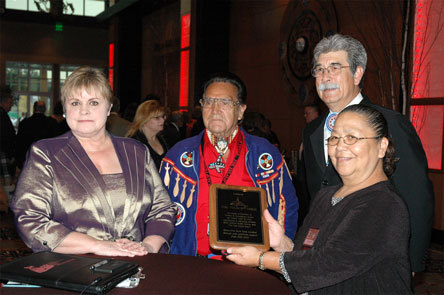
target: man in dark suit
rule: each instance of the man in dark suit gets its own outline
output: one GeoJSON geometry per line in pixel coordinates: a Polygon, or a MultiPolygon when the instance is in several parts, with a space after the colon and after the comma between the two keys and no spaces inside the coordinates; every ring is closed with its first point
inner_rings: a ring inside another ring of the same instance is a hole
{"type": "Polygon", "coordinates": [[[165,125],[165,127],[162,133],[162,134],[166,141],[169,148],[173,147],[176,143],[184,139],[186,139],[182,136],[182,132],[184,125],[184,118],[183,114],[184,113],[179,110],[177,110],[172,112],[169,121],[165,125]]]}
{"type": "Polygon", "coordinates": [[[123,137],[125,137],[131,125],[131,122],[121,117],[119,113],[120,109],[120,101],[118,97],[114,96],[111,110],[110,114],[107,119],[106,126],[107,131],[116,136],[123,137]]]}
{"type": "Polygon", "coordinates": [[[26,154],[31,144],[41,139],[50,138],[59,135],[59,129],[56,120],[52,118],[45,115],[46,109],[46,103],[43,101],[36,101],[33,106],[33,115],[30,117],[23,120],[19,125],[17,136],[16,161],[19,168],[22,169],[24,163],[26,158],[26,154]]]}
{"type": "Polygon", "coordinates": [[[0,175],[1,185],[8,179],[10,180],[14,178],[15,174],[15,167],[14,160],[16,144],[16,137],[15,130],[12,123],[8,113],[11,109],[13,105],[13,94],[11,88],[7,85],[0,85],[0,175]]]}
{"type": "Polygon", "coordinates": [[[396,156],[399,160],[391,180],[394,185],[407,204],[411,220],[410,259],[413,273],[425,270],[425,260],[430,238],[433,221],[434,195],[432,185],[428,177],[428,169],[426,156],[419,138],[414,128],[408,119],[401,114],[374,104],[366,97],[361,94],[360,83],[366,67],[367,55],[363,46],[359,41],[347,36],[336,34],[320,41],[314,49],[314,65],[312,73],[316,80],[316,85],[319,97],[329,107],[329,113],[319,117],[306,126],[303,135],[303,143],[304,147],[303,160],[305,167],[306,179],[309,192],[312,199],[321,188],[341,183],[339,176],[331,164],[327,155],[326,139],[330,137],[336,114],[349,105],[360,104],[372,106],[380,111],[387,120],[390,134],[393,140],[396,151],[396,156]]]}

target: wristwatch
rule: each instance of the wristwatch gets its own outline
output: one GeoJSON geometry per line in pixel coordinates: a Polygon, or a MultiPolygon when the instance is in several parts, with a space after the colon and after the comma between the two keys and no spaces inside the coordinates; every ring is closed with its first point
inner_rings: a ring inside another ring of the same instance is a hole
{"type": "Polygon", "coordinates": [[[259,256],[259,263],[258,268],[261,270],[265,270],[265,267],[263,263],[263,258],[266,252],[261,252],[261,254],[259,256]]]}

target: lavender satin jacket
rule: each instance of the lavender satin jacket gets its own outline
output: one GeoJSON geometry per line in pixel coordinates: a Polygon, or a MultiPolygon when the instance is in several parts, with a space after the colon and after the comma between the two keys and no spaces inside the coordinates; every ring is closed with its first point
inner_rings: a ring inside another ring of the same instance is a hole
{"type": "Polygon", "coordinates": [[[23,241],[34,251],[53,251],[71,231],[75,231],[86,234],[101,240],[109,240],[125,237],[131,237],[138,241],[149,235],[160,235],[168,242],[172,237],[177,210],[164,187],[147,147],[133,139],[117,137],[110,135],[123,171],[126,187],[125,203],[118,208],[113,208],[102,177],[74,135],[70,132],[58,137],[39,141],[31,146],[25,164],[18,181],[11,208],[15,216],[16,227],[23,241]],[[121,214],[123,222],[117,223],[115,213],[121,214]]]}

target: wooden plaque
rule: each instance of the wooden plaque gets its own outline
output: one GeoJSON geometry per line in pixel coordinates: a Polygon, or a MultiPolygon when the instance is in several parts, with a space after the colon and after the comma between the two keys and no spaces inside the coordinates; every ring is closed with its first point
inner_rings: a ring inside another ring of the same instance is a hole
{"type": "Polygon", "coordinates": [[[267,208],[266,199],[266,193],[262,188],[241,186],[233,186],[222,184],[212,184],[210,187],[209,200],[209,214],[210,224],[209,233],[210,245],[213,249],[222,250],[234,246],[236,247],[249,245],[264,251],[269,250],[269,238],[268,225],[263,216],[263,211],[267,208]]]}

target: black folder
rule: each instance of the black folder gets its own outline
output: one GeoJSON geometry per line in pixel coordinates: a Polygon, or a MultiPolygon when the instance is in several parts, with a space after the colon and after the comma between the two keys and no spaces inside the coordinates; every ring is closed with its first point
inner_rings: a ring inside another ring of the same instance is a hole
{"type": "Polygon", "coordinates": [[[15,260],[0,266],[0,281],[11,281],[48,287],[68,290],[93,294],[104,294],[112,289],[120,282],[128,278],[138,272],[138,266],[135,262],[105,258],[97,258],[62,254],[50,252],[39,252],[15,260]]]}

